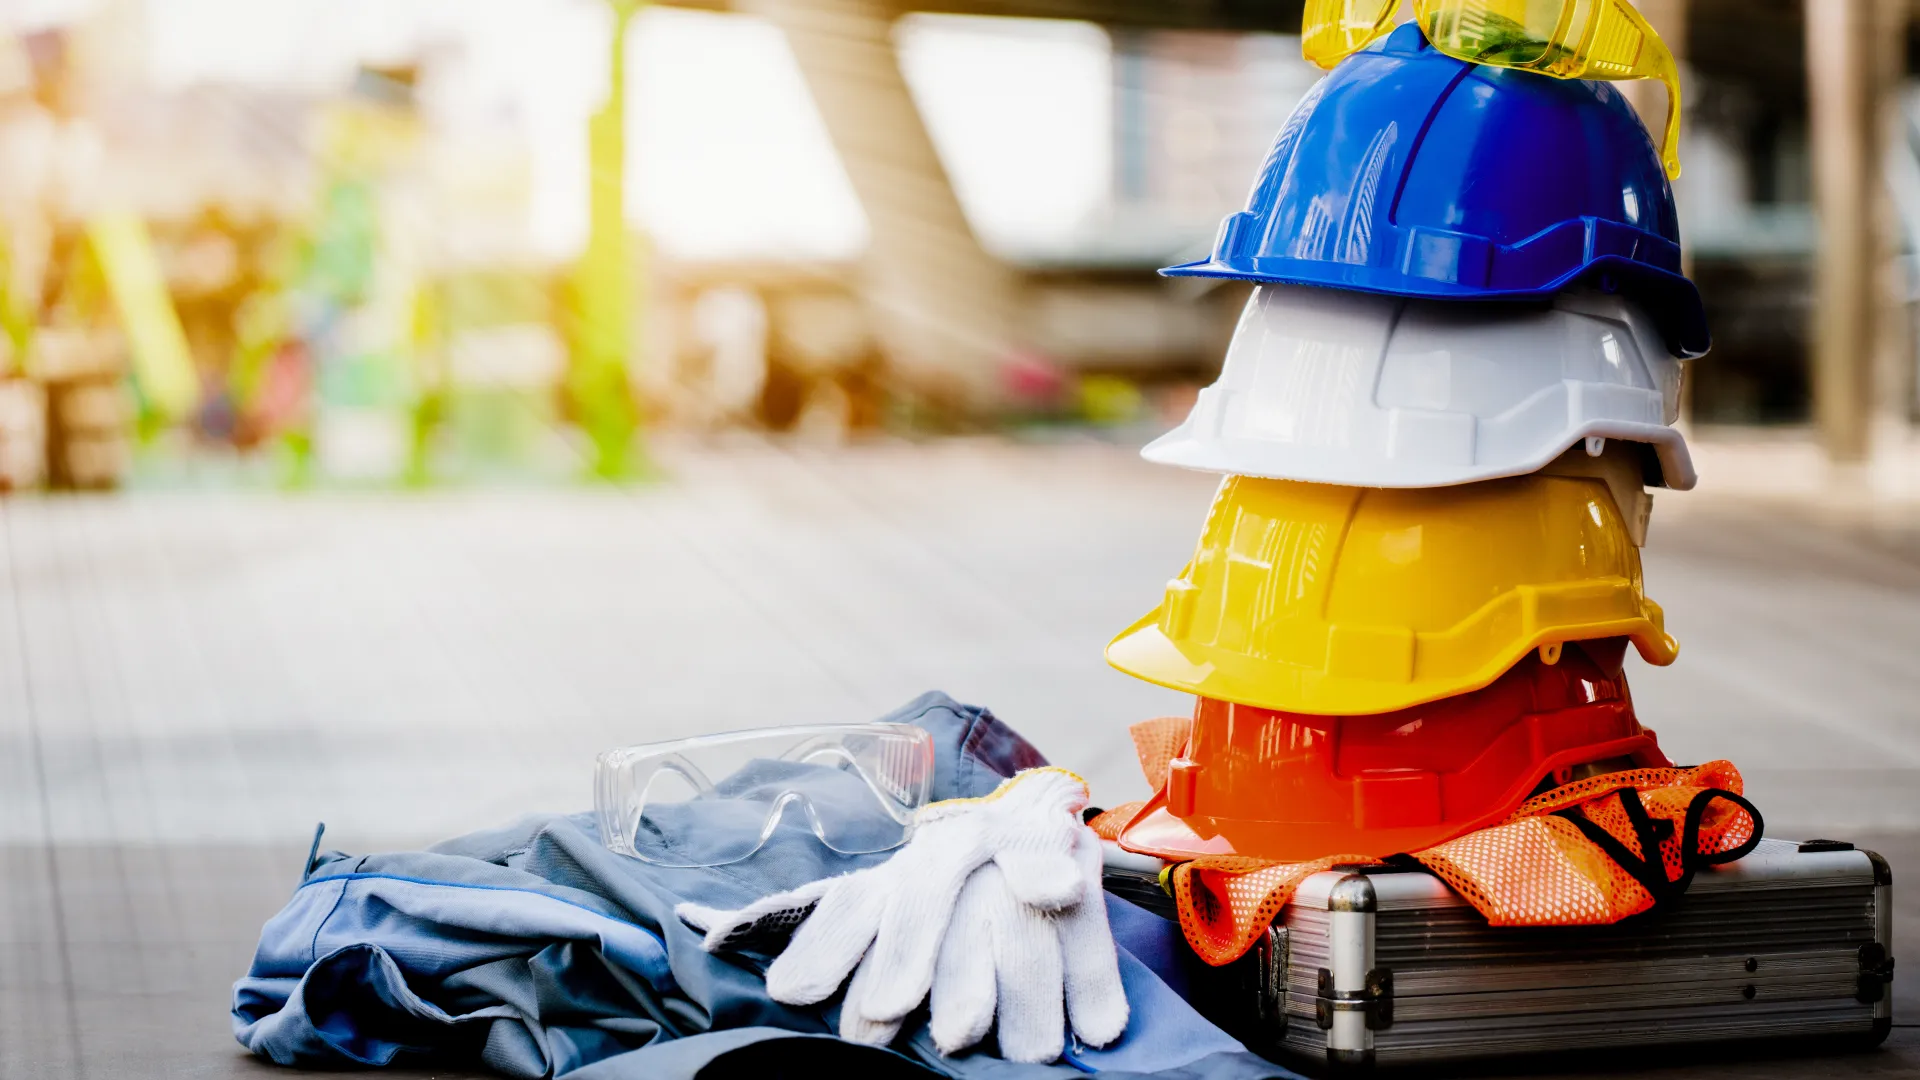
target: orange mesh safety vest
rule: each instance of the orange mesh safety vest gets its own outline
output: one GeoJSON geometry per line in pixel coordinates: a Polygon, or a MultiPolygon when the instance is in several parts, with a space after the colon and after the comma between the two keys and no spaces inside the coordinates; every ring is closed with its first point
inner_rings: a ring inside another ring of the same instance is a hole
{"type": "MultiPolygon", "coordinates": [[[[1758,810],[1744,798],[1740,773],[1730,762],[1718,761],[1695,767],[1643,769],[1607,774],[1561,786],[1530,800],[1502,823],[1433,846],[1410,856],[1444,880],[1495,926],[1564,926],[1609,924],[1668,902],[1684,892],[1698,868],[1738,860],[1758,843],[1762,826],[1758,810]]],[[[1375,858],[1334,855],[1306,862],[1278,863],[1237,856],[1204,857],[1173,865],[1166,880],[1177,903],[1182,931],[1194,951],[1209,964],[1222,965],[1239,958],[1260,938],[1305,878],[1337,865],[1379,864],[1375,858]]],[[[1168,718],[1138,723],[1130,730],[1149,782],[1164,783],[1169,761],[1185,747],[1190,719],[1168,718]]],[[[1145,804],[1133,802],[1105,812],[1091,824],[1102,837],[1114,840],[1145,804]]]]}

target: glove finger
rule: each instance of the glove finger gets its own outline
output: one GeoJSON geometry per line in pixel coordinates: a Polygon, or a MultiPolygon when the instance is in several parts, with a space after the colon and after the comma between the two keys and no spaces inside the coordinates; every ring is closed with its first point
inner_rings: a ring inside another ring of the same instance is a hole
{"type": "Polygon", "coordinates": [[[1078,819],[1080,812],[1086,808],[1090,797],[1087,784],[1081,777],[1065,769],[1049,766],[1021,771],[1003,783],[989,798],[997,810],[1022,817],[1058,814],[1078,819]]]}
{"type": "MultiPolygon", "coordinates": [[[[884,908],[873,943],[873,961],[880,967],[867,1001],[867,1014],[873,1019],[896,1019],[904,1016],[929,996],[937,955],[948,930],[957,898],[967,880],[987,858],[973,830],[955,830],[955,835],[921,849],[929,854],[911,861],[891,883],[897,891],[884,908]]],[[[888,865],[903,862],[906,851],[888,865]]]]}
{"type": "Polygon", "coordinates": [[[894,864],[888,863],[872,869],[831,879],[823,897],[794,934],[792,941],[767,970],[768,995],[778,1002],[793,1005],[812,1005],[831,996],[868,951],[880,922],[885,897],[892,886],[892,875],[883,872],[894,864]]]}
{"type": "Polygon", "coordinates": [[[918,811],[916,821],[921,825],[954,819],[1002,815],[1018,818],[1035,817],[1051,811],[1077,817],[1087,804],[1089,793],[1084,780],[1065,769],[1048,766],[1021,771],[1004,780],[990,793],[983,797],[950,799],[929,804],[918,811]]]}
{"type": "Polygon", "coordinates": [[[1077,776],[1054,768],[1019,773],[1019,794],[1032,796],[1015,801],[1011,796],[996,806],[992,815],[991,846],[1017,896],[1029,904],[1052,912],[1076,903],[1084,892],[1081,875],[1071,856],[1082,834],[1088,831],[1078,815],[1086,800],[1086,786],[1077,776]]]}
{"type": "Polygon", "coordinates": [[[984,866],[970,877],[958,897],[952,917],[938,953],[930,997],[930,1032],[941,1054],[951,1055],[979,1043],[991,1027],[996,1005],[995,967],[991,950],[990,893],[997,885],[998,872],[984,866]]]}
{"type": "MultiPolygon", "coordinates": [[[[1045,1063],[1057,1060],[1064,1048],[1065,1016],[1064,1012],[1062,952],[1052,917],[1018,901],[1003,882],[997,882],[992,892],[992,952],[995,969],[998,1012],[998,1043],[1002,1058],[1019,1063],[1045,1063]]],[[[997,867],[987,866],[979,872],[1004,877],[997,867]]]]}
{"type": "Polygon", "coordinates": [[[1109,924],[1104,894],[1099,885],[1103,863],[1098,839],[1089,831],[1076,853],[1087,889],[1087,900],[1056,916],[1055,925],[1061,942],[1066,1008],[1073,1030],[1082,1042],[1092,1046],[1105,1046],[1119,1038],[1125,1031],[1131,1014],[1118,966],[1117,951],[1109,924]]]}
{"type": "Polygon", "coordinates": [[[1078,904],[1086,894],[1084,878],[1071,853],[1075,842],[1071,833],[1063,833],[1059,846],[1049,849],[1022,845],[1001,850],[993,858],[1004,873],[1008,888],[1019,901],[1042,912],[1055,912],[1078,904]]]}
{"type": "Polygon", "coordinates": [[[902,1027],[902,1020],[875,1021],[866,1015],[863,1005],[870,991],[874,976],[878,969],[870,956],[856,967],[841,1006],[838,1029],[839,1036],[850,1041],[877,1046],[887,1046],[897,1038],[902,1027]]]}

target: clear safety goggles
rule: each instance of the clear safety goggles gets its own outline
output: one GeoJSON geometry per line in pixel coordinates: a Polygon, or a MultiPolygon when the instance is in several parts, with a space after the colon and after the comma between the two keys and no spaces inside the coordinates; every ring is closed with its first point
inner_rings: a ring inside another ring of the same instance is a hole
{"type": "MultiPolygon", "coordinates": [[[[1619,81],[1652,78],[1664,82],[1670,99],[1661,155],[1669,178],[1677,178],[1681,99],[1677,62],[1656,31],[1627,0],[1413,0],[1415,17],[1431,46],[1463,62],[1531,71],[1557,78],[1619,81]]],[[[1305,0],[1301,48],[1306,59],[1326,70],[1392,30],[1400,0],[1305,0]]]]}
{"type": "Polygon", "coordinates": [[[907,724],[876,723],[758,729],[604,751],[596,760],[595,808],[603,842],[613,851],[666,867],[710,867],[738,862],[759,851],[785,819],[807,828],[829,849],[844,854],[868,854],[897,848],[911,836],[915,812],[928,801],[935,760],[930,733],[907,724]]]}

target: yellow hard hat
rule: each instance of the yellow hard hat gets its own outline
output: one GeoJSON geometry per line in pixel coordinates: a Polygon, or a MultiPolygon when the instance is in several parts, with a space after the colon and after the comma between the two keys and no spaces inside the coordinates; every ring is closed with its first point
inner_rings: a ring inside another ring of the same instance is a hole
{"type": "Polygon", "coordinates": [[[1597,479],[1537,474],[1443,488],[1373,489],[1231,476],[1219,488],[1191,563],[1166,588],[1163,604],[1117,637],[1106,650],[1112,666],[1148,681],[1210,698],[1286,712],[1347,716],[1387,712],[1485,687],[1536,647],[1550,663],[1566,641],[1626,636],[1652,665],[1669,665],[1678,653],[1659,606],[1644,595],[1640,559],[1605,483],[1597,479]]]}

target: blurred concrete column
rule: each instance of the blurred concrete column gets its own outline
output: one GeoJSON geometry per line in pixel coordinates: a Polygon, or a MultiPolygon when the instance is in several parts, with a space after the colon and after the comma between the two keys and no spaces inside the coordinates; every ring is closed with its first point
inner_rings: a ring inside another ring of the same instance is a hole
{"type": "MultiPolygon", "coordinates": [[[[1680,70],[1684,88],[1690,91],[1691,73],[1688,63],[1689,36],[1687,23],[1689,0],[1638,0],[1637,7],[1672,53],[1680,70]]],[[[1669,90],[1659,80],[1643,79],[1614,84],[1621,89],[1656,142],[1663,137],[1669,105],[1669,90]]],[[[1694,364],[1684,365],[1679,414],[1679,425],[1687,429],[1691,421],[1694,364]]],[[[1693,271],[1691,248],[1686,246],[1684,235],[1682,272],[1691,278],[1693,271]]],[[[1676,184],[1678,197],[1684,199],[1685,177],[1676,184]]]]}
{"type": "Polygon", "coordinates": [[[1882,51],[1876,38],[1886,24],[1880,13],[1886,0],[1805,0],[1810,134],[1817,229],[1812,381],[1815,419],[1829,459],[1837,464],[1863,463],[1869,453],[1873,363],[1879,275],[1874,211],[1880,192],[1882,51]]]}
{"type": "Polygon", "coordinates": [[[896,8],[884,0],[739,0],[739,9],[767,18],[783,30],[869,222],[870,243],[864,266],[864,289],[880,341],[903,388],[939,406],[970,411],[992,406],[998,395],[1000,365],[1013,349],[1018,291],[1015,271],[985,252],[968,223],[901,70],[892,35],[896,8]]]}
{"type": "Polygon", "coordinates": [[[1876,314],[1870,370],[1869,454],[1871,459],[1869,480],[1876,490],[1886,494],[1920,495],[1920,448],[1914,445],[1916,354],[1912,299],[1915,294],[1914,264],[1903,256],[1913,238],[1906,233],[1894,192],[1897,155],[1905,155],[1909,175],[1914,168],[1915,144],[1910,140],[1902,90],[1905,73],[1908,24],[1914,15],[1914,5],[1906,0],[1893,0],[1877,4],[1878,25],[1874,28],[1876,109],[1873,118],[1877,167],[1885,181],[1875,185],[1872,225],[1876,314]]]}

